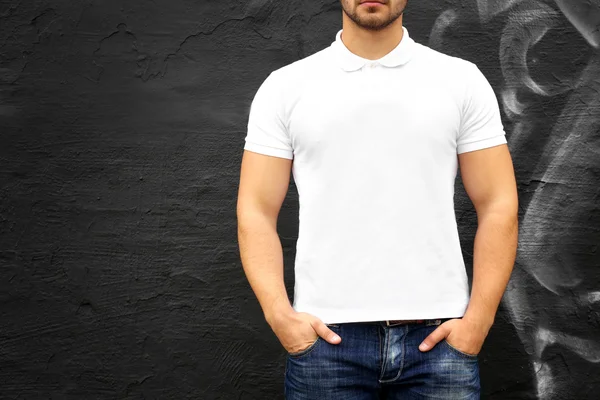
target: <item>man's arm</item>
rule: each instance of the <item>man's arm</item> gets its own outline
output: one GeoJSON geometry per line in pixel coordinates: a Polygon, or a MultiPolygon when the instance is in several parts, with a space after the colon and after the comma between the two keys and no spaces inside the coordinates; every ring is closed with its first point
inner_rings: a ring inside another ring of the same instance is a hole
{"type": "Polygon", "coordinates": [[[466,191],[474,206],[477,214],[478,226],[474,243],[473,268],[473,281],[470,302],[463,318],[481,327],[482,331],[486,334],[494,322],[496,312],[511,275],[516,255],[518,232],[518,196],[512,161],[507,144],[476,151],[458,154],[462,181],[466,191]]]}
{"type": "Polygon", "coordinates": [[[256,295],[268,323],[276,313],[286,313],[292,310],[284,284],[282,247],[277,231],[277,221],[279,213],[289,187],[292,159],[269,156],[244,150],[242,158],[237,206],[238,237],[241,259],[244,270],[252,289],[256,295]]]}
{"type": "Polygon", "coordinates": [[[284,282],[284,268],[282,247],[277,231],[278,215],[288,189],[292,160],[286,158],[265,155],[244,150],[242,160],[237,208],[238,228],[238,238],[242,263],[247,278],[262,308],[266,320],[284,347],[289,352],[302,351],[314,343],[318,336],[333,344],[339,343],[342,339],[317,317],[307,313],[296,312],[290,304],[284,282]]]}
{"type": "Polygon", "coordinates": [[[496,312],[511,275],[516,255],[518,228],[518,198],[512,162],[507,145],[503,144],[478,150],[465,152],[458,155],[462,180],[467,193],[473,203],[477,213],[478,225],[474,243],[473,282],[470,300],[464,316],[460,319],[452,319],[442,324],[427,337],[419,347],[422,351],[427,351],[444,338],[455,347],[468,354],[478,354],[494,321],[496,312]]]}

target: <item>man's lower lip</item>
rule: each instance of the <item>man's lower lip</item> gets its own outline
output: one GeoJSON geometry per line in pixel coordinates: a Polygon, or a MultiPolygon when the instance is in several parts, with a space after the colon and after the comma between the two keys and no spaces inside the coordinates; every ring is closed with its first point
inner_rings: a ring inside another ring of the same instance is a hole
{"type": "Polygon", "coordinates": [[[384,4],[377,2],[363,2],[365,3],[361,3],[361,5],[372,6],[380,6],[384,4]]]}

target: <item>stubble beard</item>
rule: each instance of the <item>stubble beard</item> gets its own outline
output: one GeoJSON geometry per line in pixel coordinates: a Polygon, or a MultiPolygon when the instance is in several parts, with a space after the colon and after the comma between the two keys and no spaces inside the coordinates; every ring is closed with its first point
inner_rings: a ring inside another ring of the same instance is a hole
{"type": "MultiPolygon", "coordinates": [[[[391,11],[378,12],[374,10],[374,7],[359,6],[356,2],[356,0],[340,0],[343,12],[358,26],[364,29],[374,31],[382,30],[396,21],[403,13],[406,7],[408,0],[388,0],[388,3],[382,7],[391,8],[391,11]],[[362,9],[359,12],[359,7],[362,9]]],[[[377,6],[378,9],[383,6],[377,6]]]]}

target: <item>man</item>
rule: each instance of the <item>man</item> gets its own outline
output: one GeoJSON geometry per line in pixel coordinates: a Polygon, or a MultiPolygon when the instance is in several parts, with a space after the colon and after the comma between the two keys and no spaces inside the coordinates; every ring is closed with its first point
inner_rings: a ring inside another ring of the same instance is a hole
{"type": "Polygon", "coordinates": [[[477,399],[480,391],[478,356],[511,274],[517,243],[517,195],[513,168],[495,94],[483,74],[473,63],[435,51],[412,40],[401,22],[407,0],[372,2],[342,0],[343,26],[330,47],[272,72],[257,91],[251,105],[241,170],[237,213],[240,251],[245,273],[272,329],[288,353],[284,387],[286,399],[477,399]],[[278,214],[288,188],[291,170],[299,193],[299,231],[296,251],[294,300],[291,306],[284,286],[282,249],[276,229],[278,214]],[[459,166],[465,190],[476,208],[478,227],[475,239],[473,283],[470,291],[459,241],[453,203],[454,185],[459,166]]]}

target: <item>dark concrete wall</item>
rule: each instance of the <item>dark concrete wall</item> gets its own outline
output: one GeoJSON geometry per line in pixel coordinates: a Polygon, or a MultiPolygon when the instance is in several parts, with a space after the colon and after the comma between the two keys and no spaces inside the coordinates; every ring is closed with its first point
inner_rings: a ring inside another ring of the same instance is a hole
{"type": "MultiPolygon", "coordinates": [[[[342,22],[338,1],[166,2],[12,1],[0,3],[0,398],[13,399],[270,399],[281,398],[285,353],[265,322],[240,266],[236,237],[235,207],[240,160],[250,102],[258,86],[270,71],[329,46],[342,22]]],[[[517,171],[521,201],[521,243],[515,274],[480,358],[484,399],[596,399],[600,388],[600,255],[600,127],[598,1],[572,0],[540,1],[410,0],[404,23],[418,42],[477,63],[497,90],[517,171]]],[[[292,296],[294,247],[297,233],[297,193],[292,184],[281,214],[280,229],[285,256],[287,288],[292,296]]],[[[458,180],[457,211],[467,264],[471,264],[475,216],[458,180]]]]}

